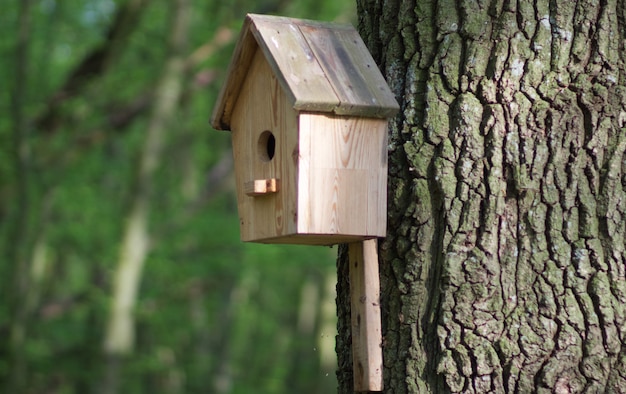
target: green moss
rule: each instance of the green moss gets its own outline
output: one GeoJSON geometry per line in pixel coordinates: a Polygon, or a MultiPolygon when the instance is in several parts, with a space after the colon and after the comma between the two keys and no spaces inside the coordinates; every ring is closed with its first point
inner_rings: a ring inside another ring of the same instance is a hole
{"type": "Polygon", "coordinates": [[[506,359],[510,359],[514,356],[518,355],[521,352],[516,342],[512,340],[508,337],[501,337],[496,343],[496,347],[499,353],[506,359]]]}
{"type": "Polygon", "coordinates": [[[418,224],[419,223],[425,223],[431,218],[432,214],[432,208],[431,203],[430,192],[427,180],[423,179],[414,179],[413,182],[413,194],[417,202],[415,211],[414,216],[418,224]]]}
{"type": "Polygon", "coordinates": [[[509,48],[509,44],[508,40],[499,40],[495,42],[494,49],[492,50],[493,54],[490,61],[486,76],[491,79],[500,79],[505,67],[505,62],[508,56],[509,48]]]}
{"type": "Polygon", "coordinates": [[[432,62],[437,45],[435,29],[434,25],[432,22],[432,9],[433,5],[431,1],[416,1],[414,10],[417,20],[415,25],[416,29],[420,58],[419,65],[422,69],[426,69],[432,62]]]}
{"type": "Polygon", "coordinates": [[[449,132],[449,122],[448,113],[449,107],[446,101],[446,95],[445,90],[442,85],[443,83],[441,79],[438,75],[432,75],[426,86],[425,108],[424,121],[424,126],[427,132],[428,140],[434,144],[440,143],[442,139],[446,138],[449,132]]]}
{"type": "Polygon", "coordinates": [[[598,218],[596,215],[596,204],[595,197],[590,193],[579,193],[578,196],[582,206],[580,219],[579,234],[581,237],[590,238],[597,237],[599,233],[599,223],[598,218]]]}
{"type": "Polygon", "coordinates": [[[572,209],[564,211],[564,230],[563,234],[566,241],[571,242],[579,238],[579,211],[577,207],[572,208],[572,209]]]}
{"type": "Polygon", "coordinates": [[[532,206],[527,215],[528,221],[533,230],[538,233],[543,233],[545,230],[546,221],[547,209],[546,205],[539,203],[535,200],[532,206]]]}
{"type": "Polygon", "coordinates": [[[459,92],[460,88],[459,82],[463,49],[463,43],[459,34],[453,33],[445,35],[440,46],[440,64],[441,70],[446,86],[454,93],[459,92]]]}
{"type": "Polygon", "coordinates": [[[402,41],[404,49],[403,57],[405,61],[409,61],[414,55],[418,50],[417,42],[415,39],[416,32],[414,26],[408,25],[401,30],[400,33],[402,37],[402,41]]]}
{"type": "MultiPolygon", "coordinates": [[[[542,201],[558,210],[562,213],[562,210],[560,206],[557,207],[559,199],[559,190],[555,187],[554,181],[553,164],[546,164],[548,169],[545,174],[541,183],[542,201]]],[[[551,228],[562,228],[562,214],[556,217],[550,218],[550,222],[551,228]]]]}
{"type": "Polygon", "coordinates": [[[457,9],[457,5],[455,0],[440,0],[436,2],[436,23],[438,30],[438,40],[442,36],[459,30],[459,19],[457,9]]]}
{"type": "MultiPolygon", "coordinates": [[[[541,85],[544,78],[545,73],[549,70],[549,63],[537,58],[536,59],[528,60],[525,65],[526,70],[523,79],[524,83],[533,87],[536,89],[541,85]]],[[[528,91],[527,87],[525,90],[528,91]]]]}
{"type": "Polygon", "coordinates": [[[558,75],[555,71],[551,71],[546,74],[544,78],[541,80],[541,84],[539,85],[538,90],[541,95],[549,100],[553,101],[560,90],[558,80],[558,75]]]}
{"type": "MultiPolygon", "coordinates": [[[[457,368],[457,364],[453,356],[453,352],[449,350],[445,350],[442,355],[437,365],[437,373],[444,375],[446,384],[448,385],[448,389],[453,392],[461,392],[465,385],[465,378],[459,374],[457,368]]],[[[456,356],[461,358],[462,356],[456,356]]],[[[457,350],[457,355],[459,354],[457,350]]]]}
{"type": "Polygon", "coordinates": [[[488,9],[475,0],[464,0],[460,2],[460,16],[462,21],[461,32],[463,36],[475,40],[480,39],[486,36],[490,27],[490,19],[487,13],[488,9]]]}
{"type": "Polygon", "coordinates": [[[420,178],[426,178],[428,175],[428,168],[434,153],[434,147],[429,144],[422,144],[418,146],[416,142],[411,141],[405,143],[403,147],[410,165],[409,171],[413,173],[420,178]]]}
{"type": "Polygon", "coordinates": [[[406,181],[401,178],[394,178],[388,189],[391,193],[390,198],[391,199],[390,203],[392,208],[392,212],[394,217],[399,216],[403,216],[403,209],[399,212],[393,211],[393,207],[405,207],[408,196],[406,185],[406,181]]]}

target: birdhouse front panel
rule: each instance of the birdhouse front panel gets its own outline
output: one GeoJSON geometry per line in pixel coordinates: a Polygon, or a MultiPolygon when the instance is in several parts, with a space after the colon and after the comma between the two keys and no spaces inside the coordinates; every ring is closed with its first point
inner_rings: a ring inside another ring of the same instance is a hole
{"type": "Polygon", "coordinates": [[[299,146],[300,158],[298,172],[298,229],[299,233],[324,235],[331,240],[335,237],[338,242],[348,242],[360,239],[385,236],[386,230],[387,162],[387,121],[382,119],[356,117],[314,113],[300,113],[299,118],[299,146]]]}
{"type": "Polygon", "coordinates": [[[236,180],[238,191],[238,207],[240,219],[241,238],[245,241],[255,241],[274,238],[296,233],[295,215],[296,211],[296,190],[297,180],[296,175],[298,136],[296,115],[262,53],[257,50],[233,111],[232,130],[236,180]]]}

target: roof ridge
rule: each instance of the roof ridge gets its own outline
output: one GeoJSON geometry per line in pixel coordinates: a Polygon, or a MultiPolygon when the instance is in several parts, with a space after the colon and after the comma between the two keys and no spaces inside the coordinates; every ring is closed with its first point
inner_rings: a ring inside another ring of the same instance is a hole
{"type": "Polygon", "coordinates": [[[339,115],[349,115],[384,118],[392,117],[398,112],[399,107],[392,92],[355,28],[348,24],[254,14],[248,14],[245,21],[228,69],[225,83],[220,93],[211,121],[214,128],[225,130],[230,129],[230,117],[255,52],[260,49],[275,75],[293,103],[293,108],[298,111],[327,112],[339,115]]]}

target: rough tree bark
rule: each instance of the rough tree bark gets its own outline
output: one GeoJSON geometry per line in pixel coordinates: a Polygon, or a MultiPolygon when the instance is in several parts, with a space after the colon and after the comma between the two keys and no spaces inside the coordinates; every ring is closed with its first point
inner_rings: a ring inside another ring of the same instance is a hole
{"type": "MultiPolygon", "coordinates": [[[[624,244],[626,209],[626,81],[624,71],[625,1],[608,0],[463,1],[358,0],[359,29],[401,103],[402,111],[390,127],[388,236],[380,245],[380,259],[385,391],[390,393],[505,392],[571,393],[626,392],[626,253],[624,244]]],[[[352,392],[349,301],[345,250],[339,257],[338,312],[339,393],[352,392]]]]}

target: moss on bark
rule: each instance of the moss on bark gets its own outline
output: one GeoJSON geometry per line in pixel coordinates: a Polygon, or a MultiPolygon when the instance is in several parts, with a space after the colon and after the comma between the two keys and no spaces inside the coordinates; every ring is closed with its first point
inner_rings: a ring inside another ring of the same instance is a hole
{"type": "MultiPolygon", "coordinates": [[[[358,0],[361,32],[404,109],[390,126],[388,237],[380,243],[381,298],[383,313],[385,391],[391,393],[574,392],[622,392],[626,386],[626,191],[626,98],[623,43],[626,8],[622,1],[592,2],[546,1],[525,2],[358,0]]],[[[351,392],[348,291],[345,275],[338,284],[340,384],[339,393],[351,392]]],[[[340,278],[345,268],[345,254],[338,259],[340,278]]]]}

